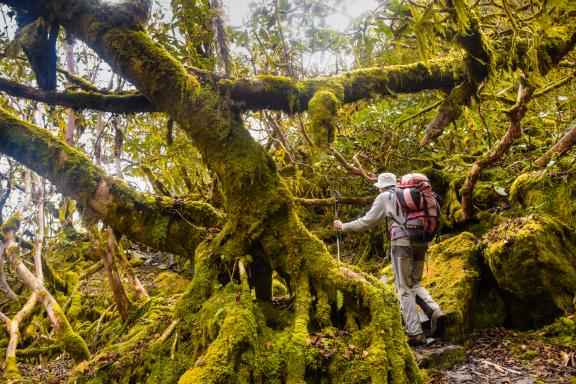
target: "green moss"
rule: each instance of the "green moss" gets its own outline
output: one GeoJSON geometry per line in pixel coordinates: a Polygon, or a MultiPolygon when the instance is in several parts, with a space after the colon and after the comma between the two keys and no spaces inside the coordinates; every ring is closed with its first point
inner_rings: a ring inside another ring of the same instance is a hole
{"type": "Polygon", "coordinates": [[[154,282],[155,286],[153,291],[160,293],[164,295],[171,295],[179,293],[183,293],[189,285],[190,281],[184,277],[176,273],[172,272],[162,272],[155,278],[154,282]]]}
{"type": "Polygon", "coordinates": [[[10,232],[16,232],[20,228],[20,224],[22,219],[21,215],[19,213],[15,213],[6,220],[1,226],[0,231],[4,234],[6,234],[10,232]]]}
{"type": "Polygon", "coordinates": [[[332,91],[326,90],[320,90],[313,95],[308,104],[308,111],[310,119],[310,135],[315,145],[322,148],[327,148],[335,139],[337,133],[336,122],[337,113],[340,105],[340,101],[332,91]]]}
{"type": "Polygon", "coordinates": [[[136,268],[141,267],[145,265],[145,261],[141,259],[137,258],[133,258],[129,260],[129,263],[131,267],[136,268]]]}
{"type": "Polygon", "coordinates": [[[543,212],[556,217],[571,226],[576,225],[576,173],[560,174],[556,175],[547,173],[536,172],[532,173],[526,173],[517,177],[510,189],[510,201],[523,213],[543,212]]]}
{"type": "Polygon", "coordinates": [[[324,291],[320,291],[317,293],[316,312],[316,317],[319,323],[323,328],[327,327],[331,325],[331,321],[330,317],[331,313],[331,307],[328,296],[324,291]]]}
{"type": "Polygon", "coordinates": [[[70,300],[70,304],[67,311],[67,316],[70,321],[75,321],[81,315],[84,310],[83,306],[84,300],[83,294],[80,290],[76,290],[72,295],[70,300]]]}
{"type": "Polygon", "coordinates": [[[16,358],[15,356],[10,356],[5,359],[4,368],[4,377],[8,380],[17,380],[21,378],[17,365],[16,358]]]}
{"type": "Polygon", "coordinates": [[[57,320],[59,325],[55,336],[64,351],[68,352],[75,361],[90,360],[90,353],[86,343],[72,328],[69,323],[67,318],[62,311],[59,305],[54,304],[53,309],[55,317],[57,320]]]}
{"type": "Polygon", "coordinates": [[[235,307],[229,311],[222,324],[217,338],[211,343],[206,352],[200,359],[196,361],[193,368],[189,370],[181,376],[178,382],[180,384],[211,383],[219,383],[230,382],[236,375],[237,370],[245,363],[244,368],[247,368],[255,362],[251,359],[244,359],[244,354],[251,354],[249,351],[255,347],[256,339],[256,326],[252,314],[247,310],[239,307],[235,307]]]}
{"type": "Polygon", "coordinates": [[[458,235],[434,245],[429,248],[427,266],[422,284],[441,307],[447,316],[448,322],[445,337],[455,341],[462,341],[471,329],[471,316],[473,312],[474,300],[480,277],[479,248],[475,236],[468,232],[464,232],[458,235]]]}
{"type": "Polygon", "coordinates": [[[306,341],[309,335],[308,326],[310,319],[309,313],[312,299],[310,294],[308,277],[306,272],[302,270],[297,282],[295,308],[295,318],[291,337],[286,351],[287,357],[287,375],[286,380],[287,384],[303,383],[304,381],[306,366],[306,341]]]}
{"type": "Polygon", "coordinates": [[[167,238],[168,225],[170,220],[168,216],[162,216],[164,217],[159,217],[156,221],[151,233],[152,237],[152,241],[155,247],[162,248],[167,238]]]}
{"type": "Polygon", "coordinates": [[[506,293],[506,301],[509,308],[508,322],[517,327],[524,328],[542,325],[567,310],[571,309],[573,304],[573,294],[576,290],[576,241],[573,231],[555,218],[544,214],[539,214],[505,222],[485,235],[482,241],[485,245],[484,257],[501,290],[506,293]],[[526,307],[532,308],[527,314],[526,307]]]}
{"type": "Polygon", "coordinates": [[[531,333],[530,337],[534,337],[536,338],[541,337],[558,344],[568,347],[573,350],[576,349],[576,324],[574,320],[574,316],[562,316],[553,323],[531,333]]]}
{"type": "Polygon", "coordinates": [[[288,294],[288,290],[284,282],[282,282],[279,278],[275,277],[272,282],[272,295],[275,297],[279,297],[288,294]]]}

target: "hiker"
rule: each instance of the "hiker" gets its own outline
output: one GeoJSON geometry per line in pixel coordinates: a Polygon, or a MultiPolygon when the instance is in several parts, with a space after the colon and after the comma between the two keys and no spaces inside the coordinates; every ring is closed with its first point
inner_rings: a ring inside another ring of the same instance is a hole
{"type": "Polygon", "coordinates": [[[399,209],[395,192],[396,176],[391,173],[381,173],[374,185],[380,192],[369,211],[361,218],[344,224],[339,220],[334,220],[334,227],[345,232],[359,232],[387,222],[389,237],[391,241],[391,259],[396,289],[398,294],[406,332],[408,336],[408,342],[412,345],[424,344],[426,340],[416,307],[417,303],[426,314],[430,322],[431,337],[440,337],[444,330],[445,315],[430,295],[420,284],[424,266],[427,243],[409,240],[408,233],[403,224],[405,220],[403,209],[399,209]]]}

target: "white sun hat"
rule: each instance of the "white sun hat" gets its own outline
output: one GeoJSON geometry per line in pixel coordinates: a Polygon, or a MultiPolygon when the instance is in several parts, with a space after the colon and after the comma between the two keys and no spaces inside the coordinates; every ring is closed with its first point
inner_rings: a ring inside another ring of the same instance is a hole
{"type": "Polygon", "coordinates": [[[373,185],[377,188],[383,188],[396,185],[397,182],[396,175],[392,173],[382,173],[377,176],[379,177],[377,181],[378,182],[373,185]]]}

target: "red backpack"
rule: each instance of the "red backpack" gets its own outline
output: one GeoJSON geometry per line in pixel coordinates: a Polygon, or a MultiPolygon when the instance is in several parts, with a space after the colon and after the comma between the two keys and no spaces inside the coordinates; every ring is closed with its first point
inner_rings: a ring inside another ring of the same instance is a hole
{"type": "Polygon", "coordinates": [[[416,173],[411,173],[403,176],[395,188],[395,194],[398,205],[403,211],[405,215],[405,219],[404,226],[409,238],[414,241],[421,242],[430,242],[437,234],[439,230],[439,215],[440,209],[439,196],[432,191],[432,187],[428,178],[424,174],[416,173]]]}

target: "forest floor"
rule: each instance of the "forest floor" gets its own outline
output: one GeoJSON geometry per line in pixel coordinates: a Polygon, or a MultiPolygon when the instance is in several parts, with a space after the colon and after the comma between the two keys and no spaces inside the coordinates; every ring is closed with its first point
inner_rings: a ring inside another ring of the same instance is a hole
{"type": "MultiPolygon", "coordinates": [[[[464,348],[466,359],[449,368],[427,370],[430,384],[466,384],[487,383],[494,384],[505,383],[524,384],[559,383],[576,384],[576,367],[573,349],[547,341],[534,332],[522,332],[501,328],[495,328],[479,331],[469,336],[468,342],[464,348]]],[[[16,383],[28,383],[57,384],[66,383],[73,376],[76,365],[66,354],[52,355],[51,359],[19,359],[18,366],[23,379],[16,383]]],[[[145,262],[136,268],[136,272],[148,292],[155,288],[154,278],[161,272],[172,269],[172,261],[160,258],[155,254],[140,254],[145,262]]],[[[92,276],[82,289],[87,296],[92,290],[103,290],[102,281],[106,281],[104,271],[100,270],[92,276]]],[[[425,354],[450,346],[437,341],[432,344],[414,349],[416,354],[425,354]]]]}
{"type": "Polygon", "coordinates": [[[469,336],[469,343],[466,347],[466,360],[459,363],[449,369],[430,371],[431,384],[474,383],[506,383],[510,384],[567,383],[576,383],[576,370],[574,358],[574,352],[563,346],[534,339],[531,334],[502,328],[493,328],[477,332],[469,336]]]}
{"type": "MultiPolygon", "coordinates": [[[[565,383],[569,384],[576,383],[576,368],[574,364],[574,352],[567,352],[566,348],[541,341],[528,339],[527,334],[501,328],[494,328],[475,333],[470,337],[470,343],[466,347],[466,360],[457,364],[453,368],[429,371],[430,384],[478,384],[483,383],[498,384],[502,383],[513,384],[565,383]]],[[[64,354],[53,360],[39,363],[22,362],[18,364],[23,377],[22,383],[64,384],[71,378],[75,363],[64,354]]],[[[423,349],[431,349],[435,346],[416,348],[417,353],[423,349]]]]}

